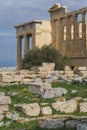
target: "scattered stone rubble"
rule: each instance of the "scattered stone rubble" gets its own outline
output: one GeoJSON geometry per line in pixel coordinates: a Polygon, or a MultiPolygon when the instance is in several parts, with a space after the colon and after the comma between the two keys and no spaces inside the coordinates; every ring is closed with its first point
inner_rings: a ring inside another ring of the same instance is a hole
{"type": "MultiPolygon", "coordinates": [[[[23,70],[19,71],[15,70],[16,69],[9,71],[11,70],[7,71],[0,70],[0,84],[1,86],[15,84],[28,84],[29,86],[29,92],[40,95],[43,99],[55,98],[63,96],[65,94],[67,94],[67,90],[64,88],[58,87],[60,88],[52,88],[51,86],[51,82],[60,82],[64,83],[83,84],[87,84],[87,69],[86,67],[82,67],[74,68],[73,70],[68,66],[65,67],[64,71],[54,71],[55,64],[50,64],[52,63],[46,64],[45,62],[42,66],[42,67],[37,68],[33,67],[32,70],[32,71],[27,70],[23,70]]],[[[40,115],[45,116],[52,115],[54,110],[67,113],[72,113],[77,111],[78,107],[80,112],[87,112],[87,99],[85,99],[80,97],[76,97],[76,98],[69,100],[64,99],[62,100],[55,100],[55,102],[48,104],[44,102],[45,105],[38,104],[37,102],[33,103],[25,104],[18,104],[14,107],[18,110],[26,114],[27,116],[32,117],[36,117],[40,115]]],[[[21,119],[18,113],[10,111],[9,108],[9,104],[11,104],[11,100],[9,96],[5,96],[5,94],[4,92],[0,92],[0,122],[5,117],[10,118],[12,121],[19,120],[21,119]]],[[[77,130],[86,130],[87,128],[87,124],[83,124],[82,122],[78,123],[75,122],[77,121],[66,122],[66,126],[69,126],[71,123],[71,126],[77,127],[77,130]]],[[[43,126],[41,123],[41,127],[44,126],[48,128],[52,126],[59,127],[64,125],[64,121],[63,120],[61,124],[60,122],[62,121],[56,120],[56,125],[52,125],[55,124],[55,121],[50,120],[52,121],[47,121],[47,125],[46,122],[43,126]]],[[[75,94],[79,91],[75,90],[72,90],[71,94],[75,94]]],[[[0,126],[3,126],[3,122],[1,122],[0,123],[0,126]]],[[[8,125],[10,124],[8,121],[6,125],[8,125]]],[[[18,93],[14,93],[13,91],[13,95],[18,93]]]]}
{"type": "Polygon", "coordinates": [[[87,84],[87,68],[85,67],[78,67],[77,69],[77,67],[72,70],[69,66],[65,66],[65,67],[64,71],[54,71],[55,64],[53,63],[43,63],[42,66],[38,67],[32,67],[31,71],[27,70],[23,70],[17,71],[16,68],[12,70],[12,67],[11,70],[7,68],[7,71],[5,67],[5,69],[0,69],[0,85],[5,86],[3,85],[19,84],[28,84],[30,83],[37,78],[41,78],[44,82],[45,83],[57,82],[68,83],[73,83],[78,84],[82,83],[83,84],[87,84]]]}

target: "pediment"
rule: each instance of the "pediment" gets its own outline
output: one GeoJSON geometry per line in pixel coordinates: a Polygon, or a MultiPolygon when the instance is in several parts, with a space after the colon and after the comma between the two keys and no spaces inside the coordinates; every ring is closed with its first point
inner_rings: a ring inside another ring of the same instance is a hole
{"type": "Polygon", "coordinates": [[[51,7],[48,11],[50,12],[54,10],[56,10],[60,8],[60,4],[57,3],[51,7]]]}

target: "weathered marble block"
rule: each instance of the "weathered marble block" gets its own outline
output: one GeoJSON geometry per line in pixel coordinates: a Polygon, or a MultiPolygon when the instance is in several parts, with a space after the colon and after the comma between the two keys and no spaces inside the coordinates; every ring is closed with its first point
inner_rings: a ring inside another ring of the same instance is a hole
{"type": "Polygon", "coordinates": [[[82,102],[84,103],[80,103],[80,112],[87,112],[87,102],[82,102]]]}
{"type": "Polygon", "coordinates": [[[0,105],[9,104],[11,104],[11,100],[9,96],[0,96],[0,105]]]}
{"type": "Polygon", "coordinates": [[[35,94],[39,94],[40,96],[43,90],[42,85],[43,84],[36,83],[30,83],[28,89],[29,87],[29,92],[35,94]]]}
{"type": "Polygon", "coordinates": [[[33,103],[29,104],[20,104],[16,106],[17,109],[21,111],[27,115],[32,117],[33,116],[38,116],[40,113],[40,107],[38,103],[33,103]]]}
{"type": "Polygon", "coordinates": [[[46,107],[41,108],[41,111],[43,115],[51,115],[52,114],[52,110],[50,106],[46,106],[46,107]]]}
{"type": "Polygon", "coordinates": [[[29,92],[32,93],[42,95],[42,94],[44,90],[44,89],[48,89],[51,88],[51,84],[49,83],[30,83],[29,86],[29,92]]]}
{"type": "Polygon", "coordinates": [[[35,83],[31,83],[30,85],[29,83],[29,92],[35,94],[39,94],[42,98],[47,99],[58,97],[62,96],[63,95],[67,94],[67,90],[64,88],[58,87],[60,88],[51,88],[51,84],[47,83],[41,84],[37,83],[39,84],[35,83]]]}
{"type": "Polygon", "coordinates": [[[47,99],[59,97],[64,95],[67,94],[67,90],[64,88],[58,87],[60,88],[53,88],[47,89],[43,89],[43,93],[41,93],[41,97],[45,99],[47,99]]]}

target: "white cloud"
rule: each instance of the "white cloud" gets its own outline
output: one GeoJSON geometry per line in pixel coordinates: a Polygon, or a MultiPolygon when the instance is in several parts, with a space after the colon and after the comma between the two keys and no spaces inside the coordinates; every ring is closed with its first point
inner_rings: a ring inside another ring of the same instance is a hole
{"type": "Polygon", "coordinates": [[[10,33],[0,33],[0,37],[11,37],[16,36],[10,33]]]}

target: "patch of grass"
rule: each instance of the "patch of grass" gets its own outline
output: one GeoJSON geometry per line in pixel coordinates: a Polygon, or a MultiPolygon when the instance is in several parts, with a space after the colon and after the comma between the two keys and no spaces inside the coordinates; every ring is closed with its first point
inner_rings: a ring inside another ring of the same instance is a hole
{"type": "Polygon", "coordinates": [[[11,122],[12,123],[8,126],[4,126],[0,127],[1,130],[20,130],[24,129],[29,130],[37,130],[38,124],[37,126],[37,121],[26,122],[25,124],[25,122],[23,123],[15,121],[11,122]]]}

